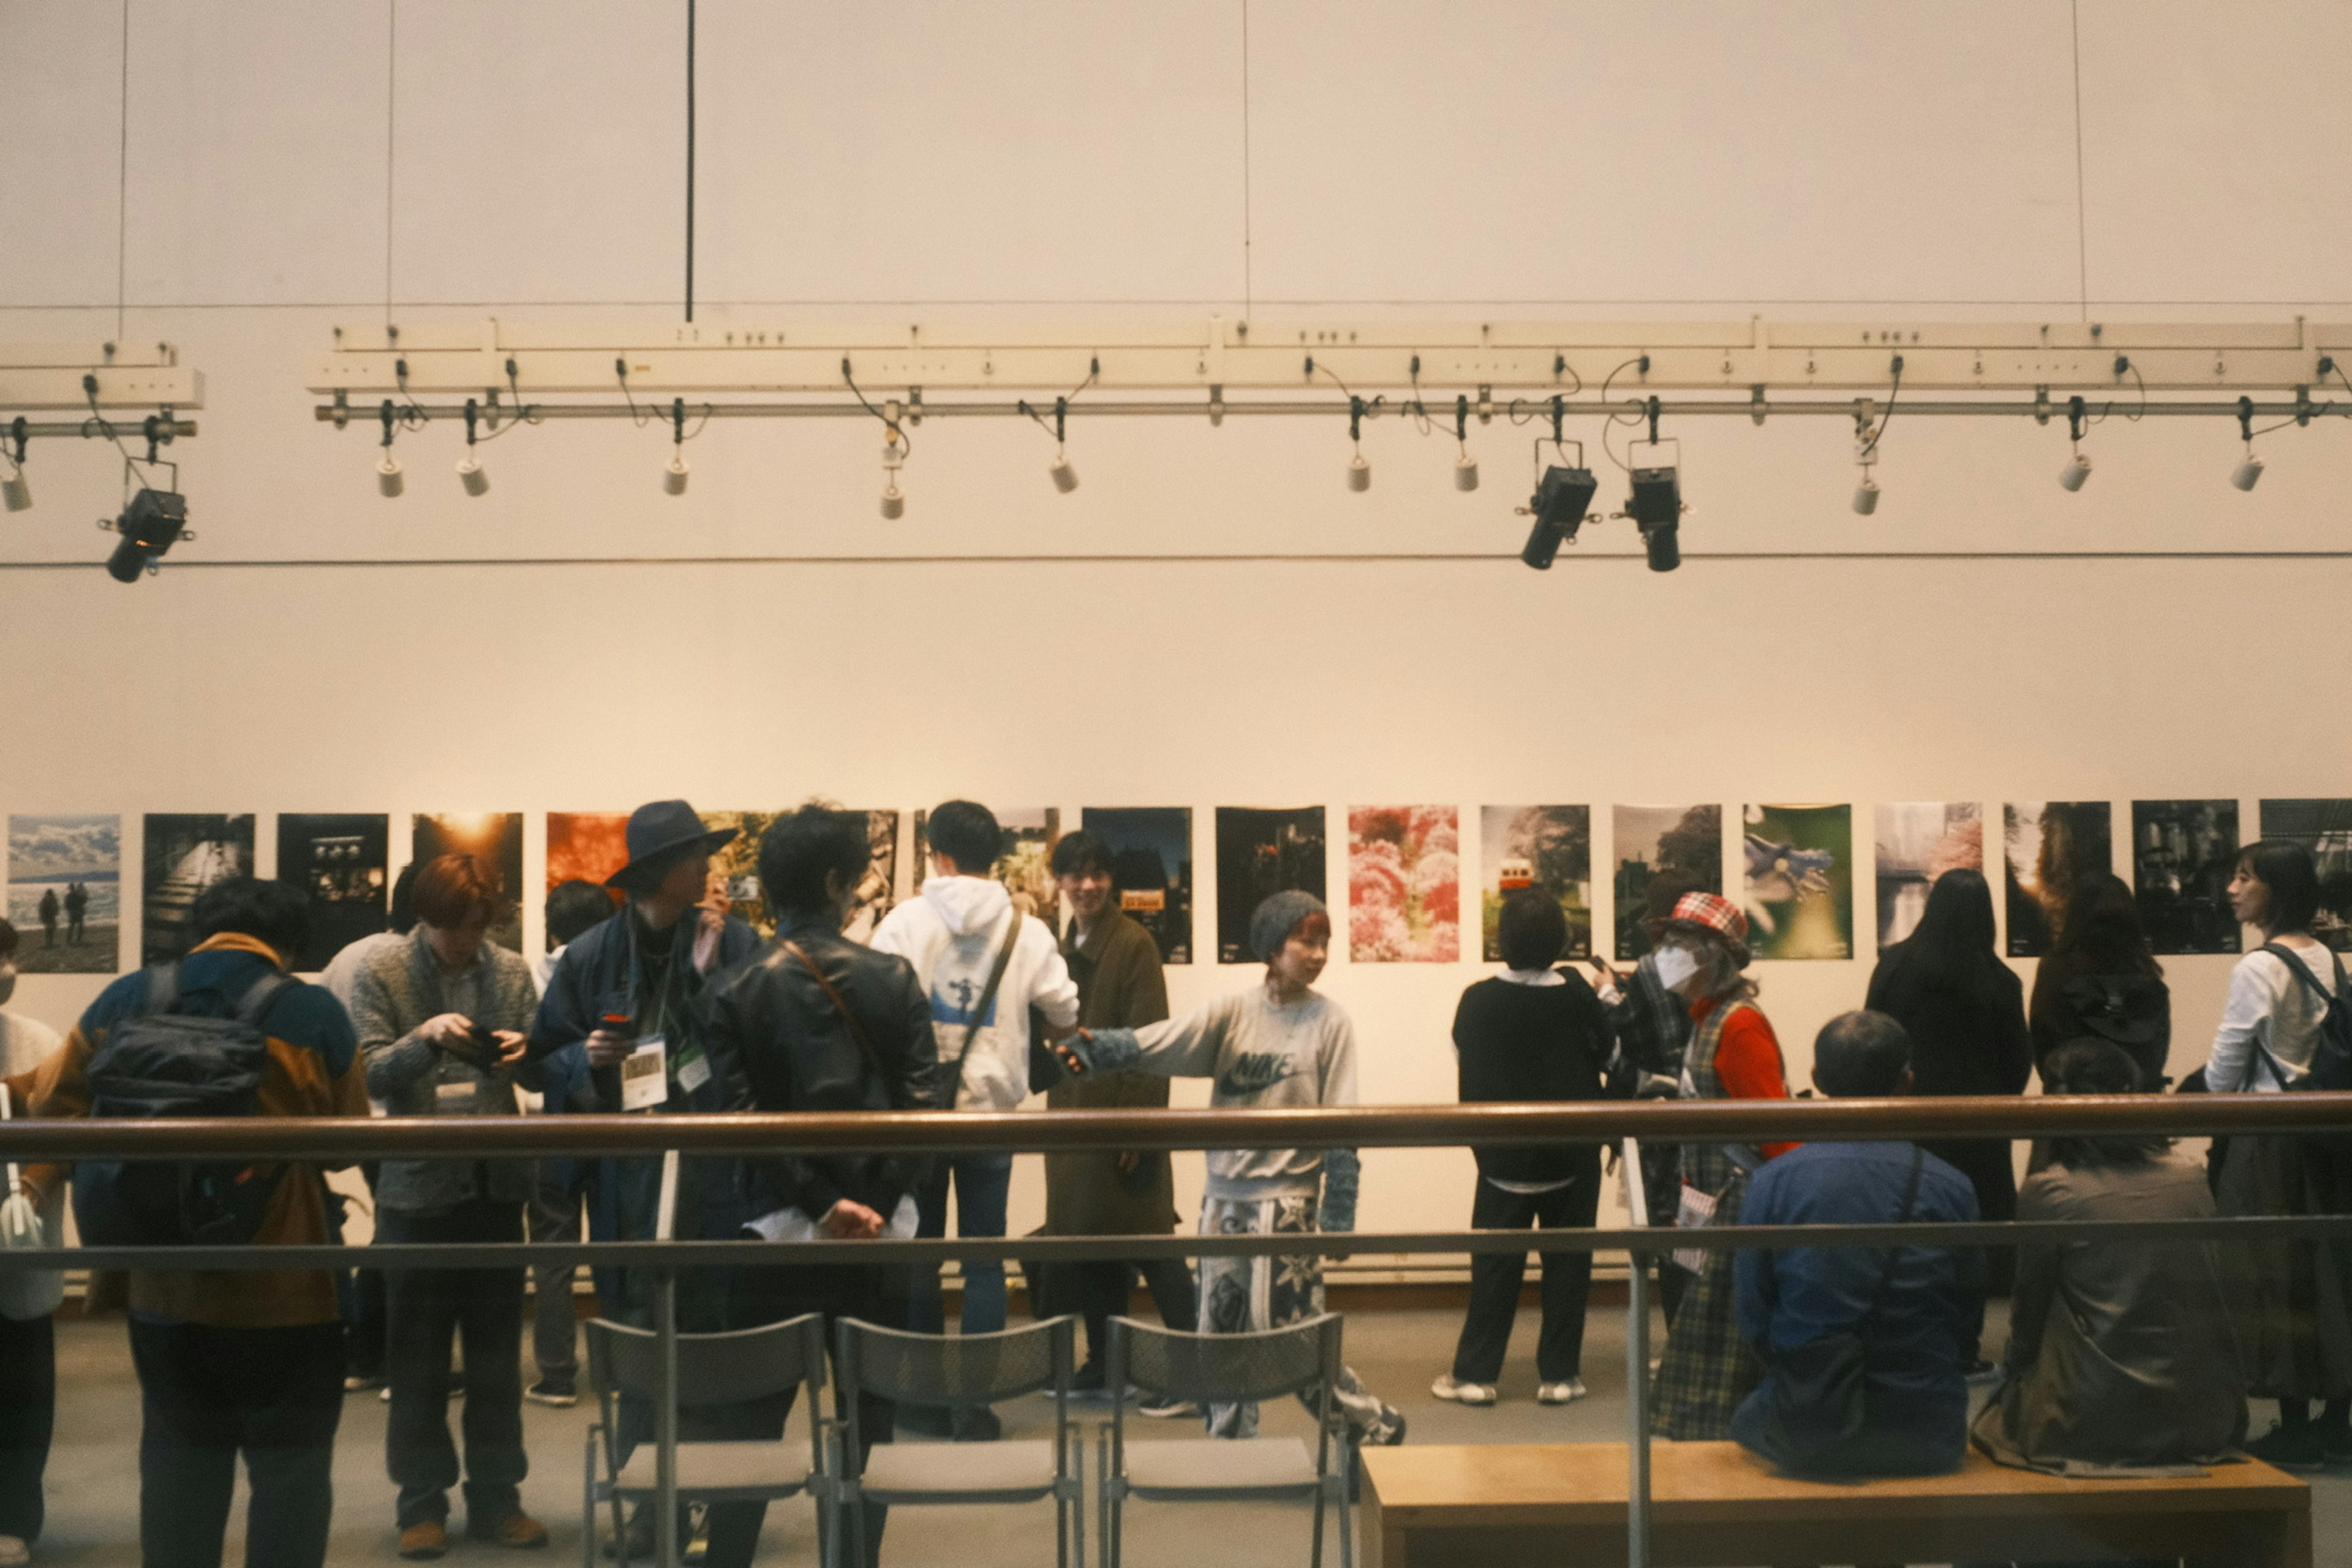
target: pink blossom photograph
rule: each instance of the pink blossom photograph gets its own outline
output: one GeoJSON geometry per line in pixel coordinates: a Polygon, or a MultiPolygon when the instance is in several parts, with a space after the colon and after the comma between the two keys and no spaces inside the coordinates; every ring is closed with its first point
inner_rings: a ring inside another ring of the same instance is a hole
{"type": "Polygon", "coordinates": [[[1352,963],[1452,963],[1460,959],[1458,815],[1453,806],[1378,806],[1349,809],[1349,933],[1352,963]]]}

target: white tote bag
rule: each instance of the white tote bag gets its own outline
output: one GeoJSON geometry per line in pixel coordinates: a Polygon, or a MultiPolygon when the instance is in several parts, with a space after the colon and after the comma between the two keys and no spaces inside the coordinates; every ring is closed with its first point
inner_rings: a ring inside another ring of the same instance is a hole
{"type": "MultiPolygon", "coordinates": [[[[61,1303],[64,1292],[63,1270],[13,1268],[0,1271],[0,1315],[15,1321],[26,1321],[51,1315],[61,1303]]],[[[16,1197],[20,1174],[18,1165],[11,1161],[5,1165],[5,1191],[0,1194],[0,1247],[14,1249],[56,1246],[58,1226],[48,1223],[27,1203],[16,1197]]],[[[13,1119],[12,1097],[5,1084],[0,1084],[0,1121],[13,1119]]]]}

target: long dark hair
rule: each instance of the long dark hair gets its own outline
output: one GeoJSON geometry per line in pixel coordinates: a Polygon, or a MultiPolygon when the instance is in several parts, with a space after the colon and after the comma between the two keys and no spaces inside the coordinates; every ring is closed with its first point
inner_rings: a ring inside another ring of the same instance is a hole
{"type": "Polygon", "coordinates": [[[1993,903],[1987,879],[1977,870],[1962,868],[1947,871],[1933,884],[1924,912],[1913,933],[1895,952],[1898,967],[1923,988],[1967,995],[1981,994],[1994,972],[2003,968],[1996,952],[1993,903]]]}
{"type": "Polygon", "coordinates": [[[2128,885],[2112,873],[2095,874],[2076,887],[2050,952],[2051,958],[2073,960],[2073,966],[2085,973],[2161,975],[2161,967],[2151,952],[2136,900],[2128,885]]]}
{"type": "Polygon", "coordinates": [[[2291,840],[2263,839],[2244,847],[2236,864],[2263,884],[2268,894],[2267,929],[2270,933],[2308,933],[2320,904],[2321,890],[2314,857],[2306,846],[2291,840]]]}
{"type": "MultiPolygon", "coordinates": [[[[2121,1047],[2106,1040],[2087,1037],[2063,1043],[2043,1059],[2041,1068],[2045,1092],[2053,1095],[2117,1095],[2144,1091],[2153,1087],[2141,1082],[2137,1064],[2121,1047]]],[[[2048,1145],[2052,1161],[2073,1170],[2149,1163],[2172,1148],[2171,1139],[2147,1135],[2054,1137],[2048,1145]]]]}

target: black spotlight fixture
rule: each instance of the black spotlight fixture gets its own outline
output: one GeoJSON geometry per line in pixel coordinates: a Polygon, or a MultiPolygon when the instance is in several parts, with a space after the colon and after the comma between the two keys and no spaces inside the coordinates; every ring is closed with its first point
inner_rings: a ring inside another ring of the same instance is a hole
{"type": "Polygon", "coordinates": [[[100,525],[115,532],[120,540],[106,566],[110,576],[124,584],[135,583],[143,573],[152,572],[174,543],[194,535],[186,529],[185,497],[176,491],[141,487],[115,521],[100,525]]]}
{"type": "Polygon", "coordinates": [[[1560,460],[1543,468],[1528,503],[1519,511],[1535,519],[1520,557],[1525,564],[1536,570],[1549,570],[1562,542],[1573,543],[1598,487],[1594,476],[1584,466],[1581,443],[1564,440],[1561,434],[1562,399],[1555,395],[1551,401],[1552,437],[1548,441],[1539,437],[1535,444],[1538,458],[1546,446],[1551,447],[1560,460]],[[1571,464],[1567,448],[1577,448],[1571,464]]]}
{"type": "Polygon", "coordinates": [[[1678,488],[1678,444],[1675,462],[1658,461],[1660,443],[1656,433],[1659,415],[1658,398],[1648,399],[1647,416],[1651,438],[1644,445],[1651,448],[1654,459],[1648,464],[1631,468],[1631,489],[1626,510],[1643,538],[1651,571],[1662,573],[1676,570],[1681,563],[1678,541],[1679,519],[1684,509],[1678,488]]]}

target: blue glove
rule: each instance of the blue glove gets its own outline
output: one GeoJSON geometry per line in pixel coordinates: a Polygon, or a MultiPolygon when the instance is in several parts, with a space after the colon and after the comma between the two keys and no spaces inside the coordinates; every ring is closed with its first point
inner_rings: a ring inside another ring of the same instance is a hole
{"type": "Polygon", "coordinates": [[[1333,1149],[1326,1152],[1324,1163],[1324,1194],[1318,1218],[1318,1229],[1330,1233],[1351,1233],[1355,1226],[1360,1173],[1360,1158],[1355,1149],[1333,1149]]]}
{"type": "Polygon", "coordinates": [[[1129,1028],[1105,1027],[1080,1031],[1066,1037],[1061,1045],[1076,1056],[1087,1073],[1116,1071],[1131,1066],[1139,1059],[1140,1051],[1136,1030],[1129,1028]]]}

